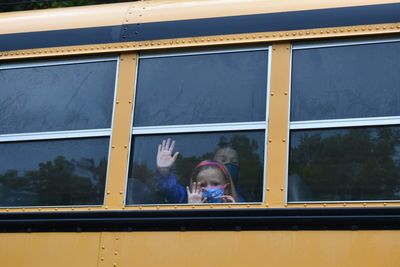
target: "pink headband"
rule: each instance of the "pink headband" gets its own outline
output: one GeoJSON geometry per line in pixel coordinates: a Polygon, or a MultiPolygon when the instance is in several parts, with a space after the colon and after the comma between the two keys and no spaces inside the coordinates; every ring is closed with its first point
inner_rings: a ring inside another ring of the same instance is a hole
{"type": "Polygon", "coordinates": [[[225,166],[219,163],[214,161],[210,161],[206,160],[207,161],[203,161],[198,164],[195,168],[195,169],[205,166],[216,166],[224,173],[226,177],[229,177],[229,173],[225,167],[225,166]]]}

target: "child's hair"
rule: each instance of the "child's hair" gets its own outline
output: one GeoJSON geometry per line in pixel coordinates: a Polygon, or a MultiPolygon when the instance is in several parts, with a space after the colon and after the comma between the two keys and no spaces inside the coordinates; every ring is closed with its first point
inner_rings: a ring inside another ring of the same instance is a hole
{"type": "Polygon", "coordinates": [[[197,177],[200,172],[206,169],[217,169],[223,174],[225,181],[228,185],[225,189],[226,194],[232,196],[237,203],[238,199],[234,184],[230,175],[229,172],[224,165],[212,160],[205,160],[201,162],[194,168],[191,178],[190,184],[193,184],[193,182],[197,182],[197,177]]]}

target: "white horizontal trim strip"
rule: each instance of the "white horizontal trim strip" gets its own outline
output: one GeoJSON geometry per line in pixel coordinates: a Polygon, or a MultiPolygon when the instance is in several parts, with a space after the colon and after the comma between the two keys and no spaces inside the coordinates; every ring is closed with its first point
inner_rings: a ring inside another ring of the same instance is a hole
{"type": "Polygon", "coordinates": [[[235,123],[213,124],[201,124],[183,125],[161,126],[139,127],[133,127],[132,132],[133,135],[156,134],[182,133],[210,132],[230,131],[251,130],[264,130],[267,128],[267,124],[264,120],[260,122],[249,122],[235,123]]]}
{"type": "Polygon", "coordinates": [[[95,57],[97,58],[89,57],[82,57],[78,59],[73,59],[51,60],[32,60],[28,62],[16,63],[10,63],[0,64],[0,70],[11,69],[30,68],[35,67],[52,66],[65,65],[74,64],[91,63],[98,62],[117,61],[119,57],[115,56],[103,57],[105,56],[101,57],[95,57]]]}
{"type": "Polygon", "coordinates": [[[111,129],[95,129],[93,130],[64,131],[50,132],[38,132],[32,133],[14,134],[10,134],[0,135],[0,142],[24,141],[44,140],[61,139],[79,138],[92,137],[96,137],[111,136],[111,129]]]}
{"type": "Polygon", "coordinates": [[[345,41],[317,42],[300,43],[294,44],[292,49],[295,50],[302,50],[306,49],[323,48],[333,47],[348,46],[362,45],[371,44],[378,44],[382,43],[399,42],[400,40],[399,38],[391,38],[389,39],[373,39],[361,41],[353,40],[349,41],[345,41]]]}
{"type": "Polygon", "coordinates": [[[235,53],[242,52],[263,51],[267,51],[269,46],[263,46],[261,47],[242,48],[232,49],[210,49],[209,51],[205,50],[197,51],[195,50],[190,52],[164,53],[145,53],[144,55],[140,55],[139,58],[142,59],[160,58],[171,57],[187,56],[204,55],[214,54],[235,53]]]}
{"type": "Polygon", "coordinates": [[[290,130],[307,129],[329,128],[350,127],[372,126],[389,125],[395,125],[400,124],[400,116],[395,116],[391,117],[382,117],[364,118],[346,119],[324,120],[306,121],[290,122],[290,130]]]}

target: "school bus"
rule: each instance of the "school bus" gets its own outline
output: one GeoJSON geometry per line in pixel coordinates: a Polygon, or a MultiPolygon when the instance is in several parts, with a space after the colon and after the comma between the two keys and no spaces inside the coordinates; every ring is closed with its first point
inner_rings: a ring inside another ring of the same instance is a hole
{"type": "Polygon", "coordinates": [[[308,0],[214,0],[200,1],[151,0],[116,4],[4,13],[0,15],[0,257],[2,266],[365,266],[398,266],[400,241],[400,2],[391,0],[314,1],[308,0]]]}

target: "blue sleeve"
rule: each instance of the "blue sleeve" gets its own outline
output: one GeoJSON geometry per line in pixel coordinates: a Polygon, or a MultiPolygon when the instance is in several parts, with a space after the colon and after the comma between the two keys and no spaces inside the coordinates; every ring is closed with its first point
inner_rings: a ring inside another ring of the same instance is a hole
{"type": "Polygon", "coordinates": [[[159,174],[158,175],[156,179],[156,187],[157,185],[159,191],[165,195],[165,197],[169,203],[187,203],[187,193],[185,187],[178,183],[177,177],[171,172],[168,172],[170,173],[166,176],[159,174]]]}

